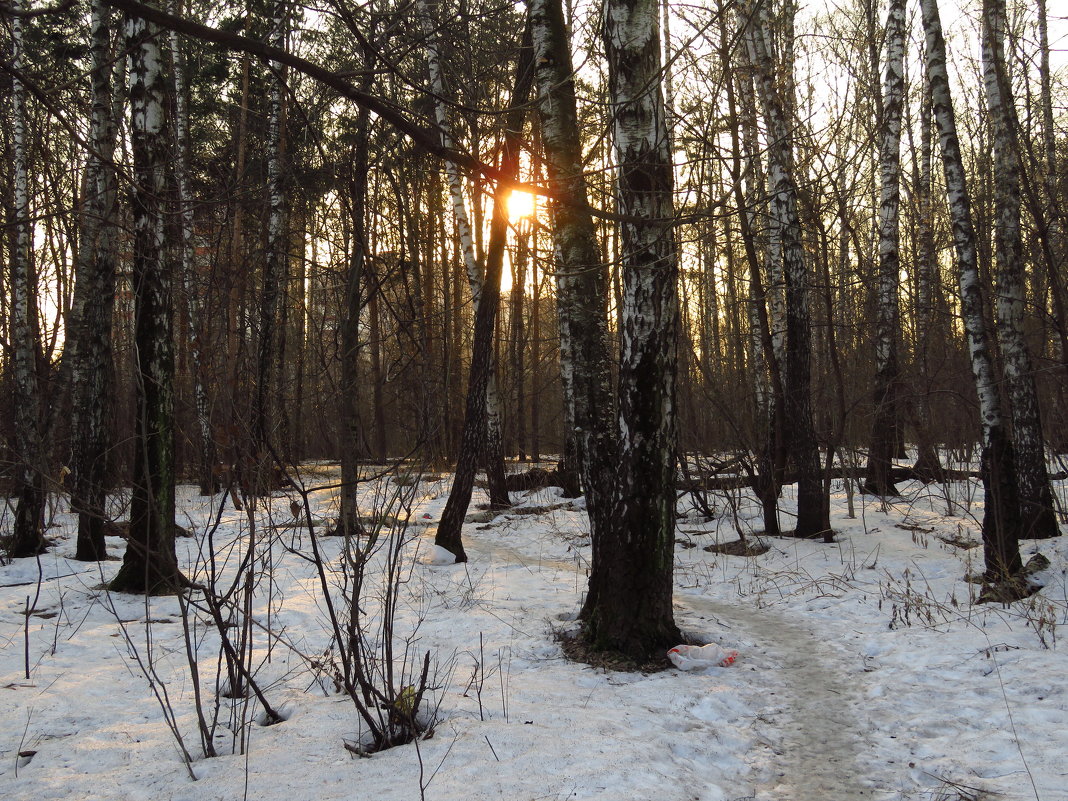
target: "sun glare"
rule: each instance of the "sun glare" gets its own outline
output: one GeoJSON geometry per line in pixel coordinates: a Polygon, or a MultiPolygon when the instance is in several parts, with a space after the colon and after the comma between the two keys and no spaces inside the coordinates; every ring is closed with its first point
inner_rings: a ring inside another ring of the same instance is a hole
{"type": "Polygon", "coordinates": [[[535,211],[535,196],[525,191],[517,190],[513,190],[509,196],[508,201],[508,208],[509,218],[513,221],[517,221],[522,218],[532,216],[535,211]]]}

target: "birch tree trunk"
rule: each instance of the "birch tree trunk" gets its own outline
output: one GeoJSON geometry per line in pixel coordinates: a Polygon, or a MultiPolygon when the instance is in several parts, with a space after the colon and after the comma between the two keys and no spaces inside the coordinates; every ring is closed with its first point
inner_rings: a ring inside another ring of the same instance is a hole
{"type": "Polygon", "coordinates": [[[925,481],[941,480],[944,474],[932,439],[930,405],[930,353],[935,334],[933,329],[935,296],[938,285],[938,269],[933,228],[934,204],[932,193],[932,112],[929,91],[925,91],[920,110],[920,149],[919,164],[914,166],[916,200],[918,208],[916,259],[917,286],[915,315],[917,335],[916,356],[919,386],[914,403],[918,453],[914,469],[918,477],[925,481]]]}
{"type": "Polygon", "coordinates": [[[112,360],[112,315],[114,302],[118,236],[117,223],[117,185],[113,159],[117,130],[112,82],[112,11],[105,4],[94,1],[91,8],[92,112],[85,180],[85,202],[80,221],[80,236],[69,346],[71,350],[72,405],[71,429],[72,447],[71,508],[78,513],[77,560],[94,561],[105,559],[105,510],[112,360]]]}
{"type": "Polygon", "coordinates": [[[1050,49],[1048,25],[1047,0],[1038,0],[1038,8],[1040,97],[1043,136],[1042,145],[1046,210],[1045,216],[1048,221],[1048,252],[1047,263],[1050,292],[1057,319],[1059,352],[1062,375],[1068,376],[1068,314],[1065,297],[1065,267],[1067,259],[1065,238],[1066,217],[1056,200],[1058,177],[1058,158],[1053,106],[1050,66],[1050,49]]]}
{"type": "MultiPolygon", "coordinates": [[[[340,379],[341,487],[339,493],[339,518],[332,534],[350,536],[361,533],[358,504],[360,439],[362,426],[359,413],[360,383],[358,371],[361,347],[359,329],[362,310],[367,301],[365,294],[368,248],[366,218],[366,204],[369,176],[369,154],[370,114],[362,106],[356,112],[350,167],[348,202],[351,242],[345,281],[345,290],[340,325],[341,354],[340,379]]],[[[360,88],[367,90],[377,60],[371,47],[360,47],[364,74],[360,88]]],[[[373,28],[368,31],[368,37],[375,37],[373,28]]]]}
{"type": "Polygon", "coordinates": [[[937,124],[956,253],[961,297],[961,311],[967,338],[973,376],[977,391],[982,432],[982,469],[985,493],[984,517],[982,526],[986,582],[1003,585],[1007,579],[1018,574],[1022,566],[1018,543],[1020,522],[1012,443],[1005,428],[985,323],[970,198],[967,189],[946,65],[946,49],[936,0],[920,0],[926,43],[926,69],[934,116],[937,124]]]}
{"type": "Polygon", "coordinates": [[[795,536],[809,538],[822,536],[826,543],[832,540],[828,504],[821,475],[819,452],[812,419],[811,396],[811,325],[808,296],[808,272],[804,256],[797,206],[797,188],[793,173],[793,148],[788,105],[781,95],[773,71],[774,59],[765,11],[748,3],[741,7],[748,27],[745,36],[750,62],[757,72],[757,85],[768,133],[768,166],[771,201],[772,231],[778,229],[781,240],[780,254],[786,289],[786,345],[783,364],[784,416],[788,451],[798,474],[798,512],[795,536]]]}
{"type": "Polygon", "coordinates": [[[548,184],[556,194],[551,202],[561,368],[561,374],[566,377],[564,399],[571,440],[576,444],[577,468],[584,488],[591,535],[592,559],[586,610],[596,609],[606,575],[604,555],[612,521],[614,484],[618,450],[615,409],[611,388],[611,364],[607,313],[608,279],[588,203],[569,40],[561,0],[532,0],[529,6],[542,143],[548,184]]]}
{"type": "MultiPolygon", "coordinates": [[[[730,126],[731,148],[731,180],[735,206],[741,210],[738,220],[749,271],[749,297],[746,305],[749,330],[749,345],[757,435],[763,438],[755,444],[759,475],[754,477],[754,488],[761,501],[765,532],[771,536],[779,536],[778,499],[785,466],[783,435],[783,389],[780,357],[782,348],[777,348],[769,319],[768,293],[763,285],[761,253],[768,253],[758,245],[758,222],[756,210],[760,204],[766,182],[755,143],[742,141],[741,127],[751,140],[756,135],[755,96],[752,86],[752,69],[743,51],[739,54],[745,62],[743,70],[739,70],[725,82],[729,118],[737,123],[730,126]],[[741,104],[752,111],[740,116],[736,85],[741,88],[746,101],[741,104]],[[743,184],[743,172],[748,172],[748,192],[743,184]],[[743,170],[743,163],[748,165],[748,171],[743,170]]],[[[720,58],[726,70],[731,61],[730,29],[722,3],[720,9],[720,58]]]]}
{"type": "Polygon", "coordinates": [[[900,339],[899,290],[900,257],[899,251],[900,163],[901,126],[904,98],[905,0],[890,0],[886,26],[886,61],[881,119],[879,125],[881,133],[880,156],[881,185],[879,219],[879,266],[876,306],[874,411],[864,489],[868,493],[881,496],[898,495],[891,476],[892,461],[896,451],[900,416],[898,405],[899,388],[898,345],[900,339]]]}
{"type": "Polygon", "coordinates": [[[134,234],[133,279],[135,302],[135,343],[137,352],[135,458],[129,537],[123,565],[109,586],[114,591],[160,594],[174,593],[183,583],[175,553],[175,467],[173,405],[174,360],[172,334],[172,277],[163,260],[164,225],[160,202],[165,192],[165,175],[168,158],[164,106],[164,86],[160,29],[140,18],[128,16],[125,24],[130,66],[130,137],[134,166],[134,182],[131,198],[134,234]]]}
{"type": "Polygon", "coordinates": [[[492,372],[493,336],[500,299],[500,283],[509,226],[507,203],[511,189],[507,183],[518,181],[520,140],[527,101],[533,81],[532,73],[529,16],[517,56],[516,75],[509,109],[506,115],[500,169],[501,176],[495,188],[484,279],[477,305],[467,399],[455,479],[436,532],[435,543],[454,554],[457,562],[466,561],[460,530],[470,501],[478,459],[484,448],[487,429],[485,423],[487,390],[492,372]]]}
{"type": "Polygon", "coordinates": [[[662,73],[658,0],[607,0],[602,36],[607,58],[617,179],[616,183],[618,207],[625,220],[619,224],[623,303],[620,314],[621,334],[619,378],[619,453],[611,531],[601,545],[599,558],[604,565],[603,578],[583,610],[586,638],[593,649],[615,651],[640,662],[661,655],[662,649],[680,638],[672,608],[677,442],[676,395],[679,326],[678,267],[673,218],[673,166],[661,87],[662,73]]]}
{"type": "MultiPolygon", "coordinates": [[[[503,468],[503,442],[499,392],[495,360],[491,359],[486,389],[485,432],[483,445],[491,505],[505,507],[510,505],[503,468]]],[[[483,287],[483,271],[479,261],[466,204],[462,177],[459,166],[449,161],[445,169],[473,304],[477,307],[483,287]]],[[[435,115],[441,134],[442,144],[448,148],[454,148],[454,140],[445,105],[445,86],[438,41],[434,33],[434,17],[426,0],[419,0],[417,6],[426,38],[428,71],[435,98],[435,115]]],[[[434,6],[440,11],[440,4],[434,6]]]]}
{"type": "MultiPolygon", "coordinates": [[[[16,493],[18,498],[9,555],[16,558],[32,556],[47,549],[42,527],[46,493],[44,480],[45,460],[41,427],[41,401],[39,388],[38,359],[40,336],[36,302],[37,280],[32,252],[33,232],[31,217],[28,170],[27,116],[24,84],[18,77],[13,76],[11,93],[14,202],[14,233],[10,256],[11,329],[14,388],[16,467],[16,493]]],[[[17,13],[11,17],[12,67],[22,70],[24,49],[23,18],[17,14],[21,9],[21,0],[14,0],[11,8],[17,13]]]]}
{"type": "Polygon", "coordinates": [[[215,469],[217,461],[215,443],[211,427],[209,403],[205,382],[201,333],[203,329],[203,306],[195,282],[194,210],[189,187],[189,118],[187,104],[187,82],[184,56],[181,52],[177,33],[171,30],[169,37],[175,88],[175,162],[174,173],[178,206],[178,218],[180,232],[181,274],[186,297],[194,389],[194,398],[197,427],[200,439],[198,481],[201,495],[212,495],[217,492],[219,483],[215,469]]]}
{"type": "Polygon", "coordinates": [[[1019,128],[1005,67],[1004,42],[1007,20],[1004,0],[983,0],[983,62],[986,97],[994,136],[995,230],[995,251],[997,287],[997,329],[1012,420],[1014,454],[1020,506],[1021,538],[1049,538],[1059,534],[1046,462],[1045,445],[1031,356],[1024,333],[1024,316],[1026,289],[1020,227],[1021,195],[1020,185],[1022,166],[1013,131],[1019,128]]]}
{"type": "MultiPolygon", "coordinates": [[[[271,451],[277,443],[273,442],[276,400],[275,362],[279,347],[279,304],[287,257],[287,204],[283,182],[283,143],[282,102],[283,78],[281,65],[273,61],[269,63],[272,74],[267,105],[267,170],[268,218],[260,312],[255,394],[253,412],[253,450],[254,472],[252,490],[254,495],[266,495],[270,492],[271,451]]],[[[287,10],[282,0],[273,3],[272,24],[269,40],[275,47],[283,47],[286,38],[287,10]]]]}

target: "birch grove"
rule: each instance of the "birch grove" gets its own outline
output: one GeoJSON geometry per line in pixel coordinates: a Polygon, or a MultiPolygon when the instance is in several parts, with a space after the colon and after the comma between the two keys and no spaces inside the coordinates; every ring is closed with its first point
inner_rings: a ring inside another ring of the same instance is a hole
{"type": "Polygon", "coordinates": [[[789,1],[669,5],[659,0],[610,0],[602,7],[547,0],[498,7],[480,0],[332,0],[316,9],[288,0],[248,6],[106,0],[50,6],[20,2],[4,7],[1,113],[4,291],[0,296],[0,483],[15,513],[2,520],[7,555],[24,559],[48,547],[47,528],[68,508],[78,515],[77,559],[102,560],[129,526],[124,562],[112,586],[136,592],[174,592],[182,583],[174,553],[176,485],[194,481],[210,501],[241,508],[249,525],[269,511],[274,525],[305,527],[358,541],[386,523],[367,508],[367,478],[384,474],[443,499],[434,527],[441,562],[481,558],[465,549],[465,524],[566,503],[569,536],[591,548],[574,652],[605,651],[642,665],[680,637],[671,606],[675,550],[696,543],[687,519],[716,524],[739,554],[790,536],[837,543],[832,504],[842,494],[845,517],[899,514],[918,497],[939,497],[964,532],[983,486],[984,600],[1025,595],[1019,542],[1058,535],[1064,522],[1064,453],[1068,451],[1068,291],[1064,278],[1068,72],[1059,53],[1067,32],[1051,5],[968,0],[943,36],[935,0],[922,0],[918,18],[904,0],[858,0],[808,7],[789,1]],[[303,494],[322,490],[334,504],[323,520],[301,514],[303,494]]]}

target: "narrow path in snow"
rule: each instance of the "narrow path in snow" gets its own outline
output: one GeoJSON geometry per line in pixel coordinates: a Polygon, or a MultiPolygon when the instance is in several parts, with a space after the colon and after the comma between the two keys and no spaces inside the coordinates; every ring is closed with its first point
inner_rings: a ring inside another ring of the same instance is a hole
{"type": "MultiPolygon", "coordinates": [[[[864,707],[859,693],[863,674],[852,658],[802,623],[773,608],[758,609],[742,603],[734,604],[676,592],[674,602],[700,618],[714,618],[719,625],[736,631],[741,652],[738,668],[753,667],[751,689],[761,701],[753,703],[760,711],[753,725],[760,746],[747,756],[756,786],[755,801],[861,801],[885,796],[872,788],[894,786],[892,777],[881,783],[867,774],[858,761],[861,751],[876,747],[855,713],[864,707]]],[[[543,567],[575,572],[584,568],[580,563],[547,558],[534,558],[511,547],[479,536],[469,539],[473,553],[532,568],[543,567]]]]}
{"type": "Polygon", "coordinates": [[[875,798],[858,760],[861,748],[870,748],[867,733],[854,713],[862,707],[858,692],[858,671],[836,647],[810,629],[774,609],[758,609],[742,604],[729,604],[691,595],[676,596],[677,601],[697,615],[710,616],[737,632],[740,640],[753,643],[744,649],[739,668],[747,663],[755,667],[754,690],[764,699],[764,706],[754,724],[762,748],[747,756],[758,783],[757,801],[857,800],[875,798]]]}

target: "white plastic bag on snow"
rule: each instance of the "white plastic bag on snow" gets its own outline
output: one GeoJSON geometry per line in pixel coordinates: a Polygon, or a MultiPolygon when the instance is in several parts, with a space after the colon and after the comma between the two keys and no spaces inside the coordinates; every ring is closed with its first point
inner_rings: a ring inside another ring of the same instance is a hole
{"type": "Polygon", "coordinates": [[[669,650],[667,656],[679,669],[684,670],[699,669],[714,666],[729,666],[737,659],[738,651],[731,649],[726,649],[716,644],[708,644],[703,646],[679,645],[669,650]]]}

